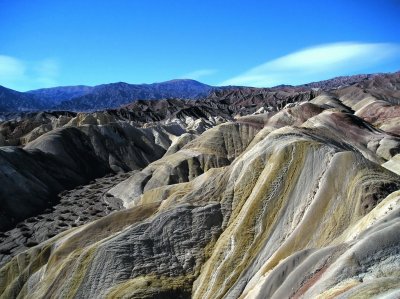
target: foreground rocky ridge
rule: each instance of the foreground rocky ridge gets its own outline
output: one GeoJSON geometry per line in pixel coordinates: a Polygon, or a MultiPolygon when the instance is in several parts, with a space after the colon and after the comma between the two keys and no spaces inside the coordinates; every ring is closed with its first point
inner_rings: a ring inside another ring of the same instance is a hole
{"type": "MultiPolygon", "coordinates": [[[[130,169],[136,169],[127,179],[101,190],[101,196],[119,204],[115,209],[123,208],[99,219],[67,230],[19,254],[7,262],[0,271],[0,292],[4,298],[45,298],[49,297],[76,298],[339,298],[373,297],[381,294],[393,299],[400,295],[400,241],[398,233],[400,226],[400,168],[399,164],[400,138],[397,134],[400,74],[376,76],[351,86],[325,91],[298,91],[284,97],[254,90],[226,91],[220,95],[221,115],[192,114],[190,107],[171,112],[173,105],[166,102],[142,115],[143,119],[154,117],[165,134],[162,139],[158,129],[134,127],[141,132],[153,131],[154,145],[164,148],[159,158],[136,167],[128,166],[133,157],[120,161],[130,169]],[[172,133],[166,128],[172,124],[182,129],[172,133]],[[199,119],[208,126],[190,126],[199,119]],[[185,118],[177,115],[186,110],[185,118]]],[[[74,125],[60,130],[77,130],[89,139],[88,145],[97,144],[91,130],[109,137],[101,130],[123,122],[111,122],[106,125],[85,124],[86,114],[75,116],[74,125]]],[[[25,151],[35,148],[37,152],[67,159],[69,154],[55,149],[52,134],[59,134],[57,130],[45,134],[25,146],[25,151]]],[[[104,153],[113,154],[120,147],[96,147],[93,156],[106,161],[104,153]]],[[[114,112],[120,118],[136,111],[132,107],[114,112]]],[[[133,147],[126,150],[120,159],[138,148],[133,147]]],[[[134,103],[142,107],[156,104],[134,103]]],[[[109,168],[116,163],[104,163],[109,168]]]]}

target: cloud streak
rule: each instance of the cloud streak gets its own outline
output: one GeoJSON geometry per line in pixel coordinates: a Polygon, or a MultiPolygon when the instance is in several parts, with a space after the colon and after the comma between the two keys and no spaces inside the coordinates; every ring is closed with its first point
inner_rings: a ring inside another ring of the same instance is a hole
{"type": "Polygon", "coordinates": [[[59,65],[57,61],[49,58],[33,62],[27,62],[11,56],[4,55],[0,55],[0,85],[21,91],[25,91],[31,89],[47,87],[51,87],[57,85],[57,78],[59,75],[59,65]]]}
{"type": "Polygon", "coordinates": [[[0,56],[0,82],[4,80],[14,80],[23,77],[25,73],[25,66],[22,62],[15,58],[9,56],[1,55],[0,56]]]}
{"type": "Polygon", "coordinates": [[[396,44],[386,43],[366,43],[345,42],[319,45],[314,47],[303,49],[298,51],[267,62],[261,65],[255,67],[239,75],[220,83],[219,85],[243,85],[259,87],[268,87],[283,84],[300,84],[315,80],[326,79],[322,77],[338,75],[343,72],[345,73],[362,70],[367,68],[400,56],[400,46],[396,44]]]}
{"type": "Polygon", "coordinates": [[[35,64],[34,70],[36,73],[36,81],[42,84],[43,87],[49,87],[57,85],[57,81],[56,78],[58,77],[59,73],[59,66],[56,60],[52,59],[46,59],[39,62],[35,64]]]}

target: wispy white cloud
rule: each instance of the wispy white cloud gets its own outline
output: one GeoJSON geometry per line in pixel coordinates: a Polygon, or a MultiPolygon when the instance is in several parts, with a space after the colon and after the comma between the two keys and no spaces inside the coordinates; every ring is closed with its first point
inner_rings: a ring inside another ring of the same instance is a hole
{"type": "Polygon", "coordinates": [[[57,85],[57,78],[59,75],[59,65],[57,61],[49,58],[38,61],[29,62],[10,56],[0,55],[0,85],[21,91],[38,88],[49,87],[57,85]]]}
{"type": "Polygon", "coordinates": [[[386,43],[367,43],[345,42],[339,43],[326,44],[304,49],[298,51],[267,62],[261,65],[255,67],[239,75],[220,83],[219,85],[245,85],[259,87],[267,87],[282,84],[300,84],[315,80],[323,79],[327,76],[338,75],[342,72],[346,73],[361,70],[385,62],[391,58],[400,56],[400,46],[396,44],[386,43]]]}
{"type": "Polygon", "coordinates": [[[199,69],[201,70],[196,70],[192,72],[187,73],[181,76],[180,77],[180,78],[187,79],[199,80],[200,78],[212,75],[218,72],[217,71],[216,69],[199,69]]]}
{"type": "Polygon", "coordinates": [[[19,60],[13,57],[2,55],[0,55],[0,82],[10,80],[16,80],[24,76],[26,71],[25,64],[19,60]]]}
{"type": "Polygon", "coordinates": [[[37,82],[41,83],[43,87],[47,87],[54,86],[57,84],[56,78],[58,77],[59,73],[59,66],[57,61],[53,59],[47,59],[40,61],[35,65],[34,70],[36,73],[36,78],[37,82]]]}

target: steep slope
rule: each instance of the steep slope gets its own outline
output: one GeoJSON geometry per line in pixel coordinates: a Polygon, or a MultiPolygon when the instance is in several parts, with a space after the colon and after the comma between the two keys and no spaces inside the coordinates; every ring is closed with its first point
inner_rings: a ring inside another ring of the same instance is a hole
{"type": "Polygon", "coordinates": [[[1,231],[20,221],[53,205],[56,200],[57,193],[75,186],[89,182],[93,178],[102,176],[111,171],[107,164],[96,157],[87,137],[76,129],[72,129],[52,132],[50,136],[43,136],[45,140],[41,145],[42,151],[33,144],[28,145],[25,149],[4,147],[0,149],[1,168],[0,175],[2,183],[0,187],[1,209],[2,216],[0,226],[1,231]]]}
{"type": "Polygon", "coordinates": [[[162,157],[167,150],[173,139],[187,131],[178,125],[157,126],[149,128],[137,128],[126,123],[112,123],[100,126],[92,125],[86,125],[75,127],[70,126],[53,130],[28,143],[23,149],[15,147],[6,147],[0,148],[0,158],[1,162],[0,175],[1,181],[6,183],[0,185],[1,210],[2,218],[0,225],[0,230],[3,231],[20,221],[36,214],[53,205],[57,202],[57,194],[62,191],[86,183],[95,178],[101,177],[108,173],[133,170],[143,168],[153,161],[162,157]]]}
{"type": "MultiPolygon", "coordinates": [[[[245,295],[251,291],[270,298],[282,286],[280,298],[294,296],[299,289],[308,283],[312,286],[318,279],[317,274],[323,266],[327,267],[339,257],[325,251],[326,260],[314,260],[310,256],[314,249],[331,247],[342,234],[393,191],[398,189],[399,185],[396,176],[374,165],[357,153],[336,146],[318,136],[306,131],[282,128],[274,132],[244,155],[242,163],[238,162],[229,177],[228,182],[236,182],[224,192],[231,194],[225,204],[233,208],[227,227],[215,245],[212,256],[207,262],[193,288],[195,298],[221,298],[225,296],[236,297],[245,295]],[[310,257],[312,264],[300,269],[289,289],[283,285],[292,270],[306,258],[310,257]]],[[[386,258],[393,258],[396,250],[386,252],[386,258]]],[[[341,282],[345,277],[336,277],[336,282],[341,282]]],[[[352,245],[339,242],[345,248],[352,245]]],[[[349,272],[348,277],[357,276],[349,272]]]]}
{"type": "Polygon", "coordinates": [[[159,187],[190,181],[210,169],[229,165],[239,154],[243,152],[250,143],[260,128],[251,124],[230,123],[220,125],[205,132],[200,136],[189,142],[176,152],[165,156],[163,158],[156,161],[124,182],[111,189],[108,193],[122,200],[127,207],[137,205],[140,201],[140,196],[146,191],[155,189],[155,194],[150,195],[157,198],[164,190],[157,194],[159,187]]]}

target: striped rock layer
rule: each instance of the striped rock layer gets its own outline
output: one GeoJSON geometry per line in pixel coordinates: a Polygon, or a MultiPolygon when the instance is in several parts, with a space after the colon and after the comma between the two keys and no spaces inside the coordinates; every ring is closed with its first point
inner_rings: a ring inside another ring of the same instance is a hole
{"type": "Polygon", "coordinates": [[[98,220],[66,231],[16,256],[0,269],[0,298],[369,298],[379,295],[397,299],[400,295],[400,185],[398,158],[400,139],[393,128],[396,116],[384,120],[391,112],[384,112],[374,104],[386,99],[386,106],[397,106],[393,97],[387,100],[389,91],[360,94],[353,85],[350,90],[322,94],[313,99],[279,111],[246,116],[214,127],[197,136],[187,136],[176,140],[164,156],[110,189],[108,193],[123,202],[125,209],[114,212],[98,220]],[[367,112],[369,106],[377,112],[367,112]]]}

